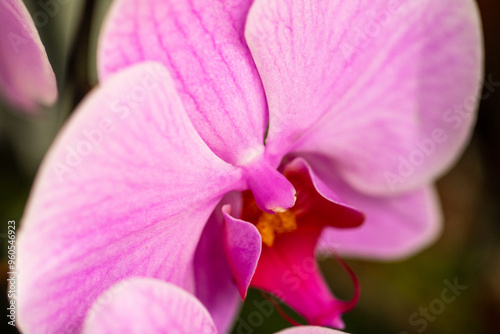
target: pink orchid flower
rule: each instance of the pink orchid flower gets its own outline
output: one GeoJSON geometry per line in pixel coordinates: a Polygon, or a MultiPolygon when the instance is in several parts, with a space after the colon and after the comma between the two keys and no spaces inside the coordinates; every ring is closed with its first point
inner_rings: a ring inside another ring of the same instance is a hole
{"type": "MultiPolygon", "coordinates": [[[[85,320],[83,334],[105,333],[136,334],[186,333],[217,334],[217,329],[206,308],[193,296],[173,284],[148,278],[133,278],[118,283],[102,295],[92,307],[92,311],[85,320]]],[[[309,326],[302,326],[281,331],[276,334],[342,334],[342,332],[325,328],[309,326]]]]}
{"type": "Polygon", "coordinates": [[[57,98],[57,89],[55,76],[50,65],[48,58],[33,21],[22,0],[0,0],[0,94],[10,103],[14,106],[32,113],[36,111],[40,104],[47,105],[53,104],[57,98]]]}
{"type": "Polygon", "coordinates": [[[482,45],[478,12],[473,0],[413,1],[372,0],[356,1],[298,1],[286,0],[222,1],[116,0],[109,14],[100,41],[99,61],[102,85],[86,98],[56,140],[42,166],[24,216],[19,241],[19,327],[26,333],[80,332],[91,306],[105,290],[127,277],[151,277],[177,285],[196,296],[208,310],[219,332],[226,332],[249,285],[271,292],[293,307],[312,325],[342,327],[340,315],[353,305],[334,298],[313,259],[316,251],[335,249],[341,254],[381,259],[403,258],[427,246],[440,232],[440,212],[432,182],[455,162],[470,135],[482,68],[482,45]]]}

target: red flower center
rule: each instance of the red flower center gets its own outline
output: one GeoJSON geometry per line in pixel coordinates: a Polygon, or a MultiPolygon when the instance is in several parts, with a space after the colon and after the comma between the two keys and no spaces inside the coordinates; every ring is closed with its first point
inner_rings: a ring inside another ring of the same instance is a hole
{"type": "Polygon", "coordinates": [[[285,175],[297,191],[295,205],[291,208],[287,210],[273,214],[265,212],[259,209],[253,196],[251,191],[247,191],[243,192],[243,206],[241,219],[249,222],[255,225],[260,233],[262,238],[263,244],[269,247],[273,246],[277,237],[284,237],[287,233],[294,232],[302,226],[315,224],[319,230],[326,226],[341,228],[352,228],[360,226],[364,219],[360,216],[352,215],[346,219],[337,219],[341,216],[345,216],[345,208],[326,199],[317,192],[309,176],[303,172],[295,171],[285,173],[285,175]]]}
{"type": "Polygon", "coordinates": [[[364,219],[363,214],[346,206],[328,200],[317,191],[306,170],[288,170],[284,174],[294,187],[296,191],[296,201],[293,207],[285,211],[273,214],[261,211],[258,207],[251,191],[244,192],[241,219],[254,224],[262,237],[262,252],[250,285],[269,292],[286,302],[298,312],[302,314],[312,325],[330,326],[339,328],[343,326],[340,316],[356,303],[357,296],[350,302],[339,301],[334,297],[323,279],[315,259],[316,245],[324,228],[352,228],[360,226],[364,219]]]}

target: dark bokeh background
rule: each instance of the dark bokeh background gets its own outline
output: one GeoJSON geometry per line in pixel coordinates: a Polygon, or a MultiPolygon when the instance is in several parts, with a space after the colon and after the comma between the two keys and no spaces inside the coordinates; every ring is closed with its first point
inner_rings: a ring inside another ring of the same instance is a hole
{"type": "MultiPolygon", "coordinates": [[[[483,101],[480,106],[478,122],[471,142],[462,158],[453,170],[438,182],[445,219],[444,233],[438,242],[427,250],[407,260],[395,263],[379,263],[356,260],[347,261],[360,279],[362,294],[358,307],[344,317],[347,331],[353,333],[498,333],[500,329],[500,176],[500,33],[500,2],[496,0],[478,0],[483,20],[486,54],[485,75],[499,84],[489,98],[483,101]],[[468,287],[451,303],[447,304],[443,312],[427,323],[425,331],[422,324],[412,325],[409,320],[410,315],[440,298],[446,280],[453,281],[468,287]]],[[[2,293],[0,303],[1,312],[0,333],[18,333],[6,323],[6,277],[7,223],[11,219],[19,223],[35,173],[42,158],[54,137],[75,105],[95,82],[95,46],[101,20],[111,0],[74,0],[57,2],[57,13],[46,13],[47,22],[40,21],[37,25],[58,79],[61,98],[57,105],[34,119],[14,113],[0,101],[0,289],[2,293]]],[[[340,298],[349,299],[353,293],[352,282],[334,259],[322,261],[322,268],[333,290],[340,298]]],[[[274,311],[270,317],[264,317],[263,325],[253,329],[253,333],[270,333],[291,325],[274,311]]],[[[256,308],[253,301],[264,300],[259,291],[251,291],[237,324],[247,321],[256,308]]],[[[25,0],[32,15],[44,11],[38,0],[25,0]]]]}

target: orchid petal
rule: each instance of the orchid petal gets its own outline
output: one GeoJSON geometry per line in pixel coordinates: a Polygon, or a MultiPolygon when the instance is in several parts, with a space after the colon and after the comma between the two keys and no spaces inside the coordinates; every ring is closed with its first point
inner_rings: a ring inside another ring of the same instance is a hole
{"type": "Polygon", "coordinates": [[[0,6],[0,92],[12,105],[30,112],[34,112],[39,104],[49,105],[55,102],[57,95],[56,79],[33,21],[22,0],[1,0],[0,6]]]}
{"type": "Polygon", "coordinates": [[[187,333],[216,334],[217,330],[208,312],[198,300],[188,293],[173,284],[149,278],[133,278],[121,282],[104,293],[95,303],[86,318],[83,334],[93,334],[97,333],[108,334],[137,334],[148,333],[152,334],[169,333],[187,333]]]}
{"type": "Polygon", "coordinates": [[[145,63],[123,71],[112,77],[85,100],[55,142],[42,166],[22,222],[22,230],[19,236],[19,272],[19,326],[25,332],[78,332],[89,307],[102,292],[118,281],[131,276],[144,276],[158,278],[174,283],[190,291],[194,291],[194,277],[192,265],[195,249],[207,219],[224,194],[240,186],[241,172],[216,156],[206,145],[196,132],[183,108],[167,70],[158,64],[145,63]]]}
{"type": "Polygon", "coordinates": [[[342,255],[374,259],[391,260],[404,258],[416,253],[434,242],[440,234],[442,227],[442,219],[437,196],[433,186],[425,186],[406,194],[388,197],[374,197],[362,194],[343,181],[330,171],[322,158],[307,156],[309,172],[311,177],[316,184],[321,184],[335,191],[346,203],[364,212],[366,216],[366,220],[363,225],[355,229],[339,229],[327,227],[323,232],[317,247],[320,251],[336,250],[342,255]]]}
{"type": "MultiPolygon", "coordinates": [[[[83,334],[101,333],[106,334],[121,333],[125,334],[146,333],[156,334],[165,333],[190,333],[211,334],[222,333],[217,331],[209,314],[202,304],[191,295],[173,284],[149,278],[132,278],[120,282],[107,291],[95,302],[86,318],[83,334]]],[[[311,326],[302,326],[283,330],[275,334],[342,334],[342,332],[326,328],[311,326]]]]}
{"type": "Polygon", "coordinates": [[[335,330],[329,328],[313,326],[298,326],[300,327],[295,327],[286,329],[276,333],[277,334],[345,334],[345,332],[343,332],[335,330]]]}
{"type": "Polygon", "coordinates": [[[152,60],[161,62],[169,69],[187,112],[197,130],[208,145],[220,158],[237,165],[243,165],[262,153],[264,136],[267,124],[267,114],[265,98],[260,78],[243,36],[244,24],[251,0],[225,1],[192,0],[188,1],[160,0],[117,0],[113,5],[104,27],[98,54],[100,78],[104,79],[120,69],[145,60],[152,60]]]}
{"type": "Polygon", "coordinates": [[[225,236],[224,241],[227,258],[241,297],[243,299],[246,297],[248,288],[258,264],[262,249],[262,240],[259,232],[253,224],[231,216],[231,206],[224,206],[223,211],[225,221],[224,232],[225,236]]]}
{"type": "Polygon", "coordinates": [[[479,15],[474,0],[414,1],[368,0],[331,1],[256,0],[249,13],[245,35],[263,82],[269,106],[270,123],[265,152],[276,161],[290,151],[303,151],[319,153],[332,157],[332,167],[357,190],[376,195],[408,191],[431,181],[445,170],[458,156],[471,131],[474,120],[482,69],[482,42],[479,15]],[[413,163],[409,170],[403,160],[413,163]]]}
{"type": "Polygon", "coordinates": [[[234,281],[232,272],[226,257],[226,252],[223,240],[225,235],[224,230],[224,219],[222,207],[227,204],[231,205],[231,208],[237,212],[241,211],[241,199],[236,192],[232,192],[224,197],[214,211],[208,221],[199,242],[195,255],[194,266],[196,281],[196,297],[200,300],[210,313],[219,332],[224,333],[228,332],[234,320],[241,305],[241,298],[237,287],[234,281]]]}

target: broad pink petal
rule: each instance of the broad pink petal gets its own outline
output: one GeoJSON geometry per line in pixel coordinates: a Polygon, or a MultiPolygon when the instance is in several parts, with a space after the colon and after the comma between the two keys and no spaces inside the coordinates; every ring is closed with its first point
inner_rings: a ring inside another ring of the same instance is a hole
{"type": "Polygon", "coordinates": [[[190,294],[173,284],[149,278],[132,278],[118,283],[101,296],[94,304],[85,321],[83,334],[94,334],[98,333],[105,334],[138,334],[185,333],[216,334],[217,330],[208,312],[200,302],[190,294]]]}
{"type": "Polygon", "coordinates": [[[55,102],[57,95],[56,80],[34,23],[22,0],[1,0],[0,5],[0,93],[15,107],[31,112],[35,112],[39,104],[49,105],[55,102]]]}
{"type": "Polygon", "coordinates": [[[322,184],[317,191],[326,191],[325,186],[335,191],[345,202],[363,212],[366,216],[366,220],[363,225],[355,229],[339,229],[327,227],[323,232],[317,248],[321,250],[336,250],[342,255],[385,260],[404,258],[414,254],[433,243],[440,234],[442,227],[442,219],[437,196],[433,186],[425,186],[409,193],[395,196],[380,197],[374,197],[362,194],[354,189],[329,170],[328,163],[317,157],[308,156],[307,159],[310,176],[317,185],[322,184]]]}
{"type": "Polygon", "coordinates": [[[298,326],[300,327],[295,327],[286,329],[276,333],[277,334],[343,334],[346,332],[343,332],[335,330],[329,328],[312,326],[298,326]]]}
{"type": "Polygon", "coordinates": [[[241,305],[242,305],[241,298],[226,256],[226,251],[224,245],[224,219],[222,209],[224,205],[229,204],[237,212],[241,211],[241,199],[235,191],[225,196],[213,212],[206,225],[197,247],[194,262],[194,266],[196,281],[196,296],[208,310],[219,332],[224,333],[228,332],[235,319],[241,305]]]}
{"type": "Polygon", "coordinates": [[[197,130],[211,149],[224,160],[241,166],[263,152],[264,135],[267,124],[267,113],[264,93],[258,73],[243,36],[243,30],[246,16],[252,0],[225,1],[193,0],[187,1],[167,0],[116,0],[106,21],[99,45],[98,59],[100,76],[103,80],[113,73],[132,64],[146,60],[154,60],[163,63],[170,71],[187,112],[197,130]]]}
{"type": "Polygon", "coordinates": [[[190,291],[195,290],[192,264],[195,250],[206,221],[223,195],[239,185],[241,174],[238,169],[225,163],[210,150],[196,132],[182,106],[167,70],[158,64],[145,63],[123,71],[112,77],[85,100],[55,142],[42,166],[22,222],[22,230],[19,236],[19,291],[19,326],[25,332],[77,332],[90,306],[101,293],[118,281],[131,276],[144,276],[158,278],[174,283],[190,291]]]}
{"type": "Polygon", "coordinates": [[[332,1],[256,0],[250,11],[247,22],[245,36],[261,76],[269,105],[270,125],[266,146],[267,154],[277,161],[290,150],[321,153],[333,158],[332,167],[357,189],[372,194],[384,194],[414,189],[432,180],[446,169],[458,156],[472,129],[482,69],[482,41],[478,11],[474,0],[412,1],[372,0],[332,1]],[[402,167],[403,159],[413,164],[409,171],[402,167]],[[401,177],[396,182],[390,177],[395,175],[401,177]]]}
{"type": "Polygon", "coordinates": [[[224,243],[227,259],[232,273],[242,299],[246,298],[247,291],[257,266],[262,250],[262,240],[259,232],[253,224],[231,216],[231,206],[223,206],[223,212],[225,221],[224,230],[224,243]]]}

